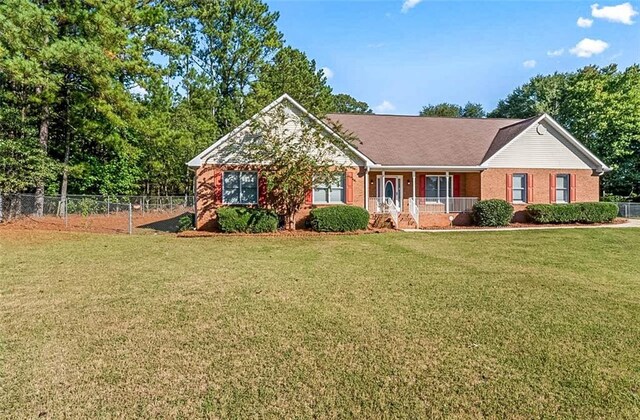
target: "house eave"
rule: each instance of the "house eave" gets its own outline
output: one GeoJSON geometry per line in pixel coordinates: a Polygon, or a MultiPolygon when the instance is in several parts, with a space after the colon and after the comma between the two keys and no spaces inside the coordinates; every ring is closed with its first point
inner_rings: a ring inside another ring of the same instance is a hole
{"type": "Polygon", "coordinates": [[[375,164],[368,167],[372,170],[408,171],[445,171],[468,172],[478,172],[487,169],[486,167],[474,165],[472,166],[450,165],[393,165],[375,164]]]}

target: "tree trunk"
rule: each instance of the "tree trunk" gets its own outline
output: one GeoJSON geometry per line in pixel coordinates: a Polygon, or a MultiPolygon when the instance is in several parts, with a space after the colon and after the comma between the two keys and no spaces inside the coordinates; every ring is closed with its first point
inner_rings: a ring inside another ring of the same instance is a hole
{"type": "MultiPolygon", "coordinates": [[[[48,148],[49,132],[49,107],[45,105],[42,112],[39,131],[39,140],[40,146],[46,153],[48,148]]],[[[39,179],[36,185],[35,198],[35,213],[37,217],[42,217],[44,208],[44,190],[45,188],[44,179],[39,179]]],[[[41,94],[43,89],[37,88],[37,93],[41,94]]]]}
{"type": "Polygon", "coordinates": [[[63,170],[61,187],[60,194],[61,194],[59,216],[66,214],[67,210],[66,208],[68,188],[68,168],[70,156],[70,145],[68,139],[65,147],[64,164],[63,170]]]}

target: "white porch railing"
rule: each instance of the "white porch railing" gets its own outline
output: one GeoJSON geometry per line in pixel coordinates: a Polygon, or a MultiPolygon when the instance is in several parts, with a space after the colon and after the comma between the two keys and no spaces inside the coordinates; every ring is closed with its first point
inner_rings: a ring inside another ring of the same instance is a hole
{"type": "Polygon", "coordinates": [[[408,206],[409,212],[413,218],[415,222],[417,227],[419,227],[420,226],[419,221],[419,215],[420,211],[415,199],[412,196],[408,201],[408,206]]]}
{"type": "Polygon", "coordinates": [[[398,224],[399,210],[394,201],[390,198],[386,198],[385,203],[385,204],[387,211],[391,216],[394,222],[395,227],[397,228],[398,224]]]}
{"type": "Polygon", "coordinates": [[[416,197],[415,201],[416,205],[421,213],[460,213],[471,212],[474,204],[478,201],[478,197],[459,197],[439,198],[434,198],[416,197]]]}
{"type": "Polygon", "coordinates": [[[384,198],[380,197],[373,197],[369,199],[369,213],[386,214],[390,214],[396,226],[398,225],[398,220],[400,211],[394,200],[388,197],[384,198]]]}

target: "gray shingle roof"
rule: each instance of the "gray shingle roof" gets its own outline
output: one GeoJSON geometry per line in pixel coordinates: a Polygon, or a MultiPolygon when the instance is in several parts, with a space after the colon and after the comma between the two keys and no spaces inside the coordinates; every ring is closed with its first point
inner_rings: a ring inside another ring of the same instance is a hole
{"type": "Polygon", "coordinates": [[[475,166],[480,164],[529,126],[537,117],[525,120],[515,119],[492,119],[454,118],[359,114],[328,114],[327,118],[341,127],[345,131],[354,135],[358,141],[357,148],[376,163],[386,165],[447,166],[475,166]]]}

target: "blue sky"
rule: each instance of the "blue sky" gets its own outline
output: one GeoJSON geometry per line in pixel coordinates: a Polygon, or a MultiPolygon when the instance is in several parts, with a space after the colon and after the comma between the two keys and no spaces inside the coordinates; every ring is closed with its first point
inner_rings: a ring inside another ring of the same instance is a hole
{"type": "Polygon", "coordinates": [[[348,93],[366,102],[380,113],[417,114],[424,104],[446,102],[463,104],[469,101],[482,103],[486,110],[494,109],[497,101],[536,74],[547,74],[556,71],[570,71],[589,64],[604,65],[615,62],[623,68],[640,61],[640,2],[570,1],[481,1],[392,0],[364,1],[267,0],[270,8],[280,12],[279,27],[289,45],[302,50],[321,67],[329,68],[330,83],[336,93],[348,93]]]}

